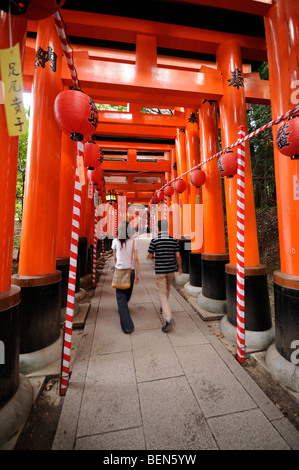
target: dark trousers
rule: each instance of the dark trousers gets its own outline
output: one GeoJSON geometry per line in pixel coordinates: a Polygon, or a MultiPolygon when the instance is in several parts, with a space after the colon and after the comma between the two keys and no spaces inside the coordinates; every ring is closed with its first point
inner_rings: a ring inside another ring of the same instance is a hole
{"type": "Polygon", "coordinates": [[[118,305],[118,310],[120,318],[121,327],[123,331],[131,330],[134,329],[134,324],[131,318],[128,306],[128,303],[131,297],[132,292],[134,283],[135,276],[135,272],[136,271],[132,270],[131,277],[131,285],[129,289],[116,289],[116,297],[118,305]]]}

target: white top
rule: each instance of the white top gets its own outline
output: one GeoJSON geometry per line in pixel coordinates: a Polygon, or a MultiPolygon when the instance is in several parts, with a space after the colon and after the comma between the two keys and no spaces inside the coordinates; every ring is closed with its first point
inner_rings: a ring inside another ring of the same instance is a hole
{"type": "MultiPolygon", "coordinates": [[[[115,267],[119,269],[126,269],[132,267],[134,270],[134,255],[133,258],[133,262],[131,267],[132,248],[133,244],[133,239],[128,239],[125,244],[124,243],[122,248],[121,246],[121,242],[117,239],[113,239],[113,240],[111,248],[116,250],[116,262],[115,267]]],[[[134,250],[137,250],[138,247],[136,238],[135,240],[134,238],[134,250]]]]}

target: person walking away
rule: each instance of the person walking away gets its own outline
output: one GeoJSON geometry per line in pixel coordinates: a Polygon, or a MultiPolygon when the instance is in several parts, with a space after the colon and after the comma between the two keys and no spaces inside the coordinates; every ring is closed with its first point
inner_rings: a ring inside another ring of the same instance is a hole
{"type": "Polygon", "coordinates": [[[161,306],[161,312],[165,321],[165,325],[161,328],[163,332],[168,332],[174,324],[172,313],[169,304],[169,296],[171,283],[175,272],[177,269],[182,274],[182,264],[178,241],[168,234],[168,223],[165,219],[158,221],[158,236],[151,240],[148,250],[148,259],[155,259],[155,269],[157,290],[161,306]]]}
{"type": "Polygon", "coordinates": [[[113,239],[112,246],[113,254],[115,262],[115,268],[122,269],[127,269],[132,267],[131,282],[130,288],[122,290],[123,289],[116,289],[116,296],[121,327],[124,333],[132,333],[134,330],[134,324],[132,320],[128,306],[128,303],[132,294],[134,282],[139,283],[140,274],[139,270],[138,251],[138,247],[137,240],[132,238],[132,233],[131,228],[128,222],[124,221],[120,225],[118,229],[117,238],[113,239]],[[133,260],[132,259],[132,251],[134,247],[133,260]],[[132,266],[131,265],[131,259],[132,261],[132,266]]]}

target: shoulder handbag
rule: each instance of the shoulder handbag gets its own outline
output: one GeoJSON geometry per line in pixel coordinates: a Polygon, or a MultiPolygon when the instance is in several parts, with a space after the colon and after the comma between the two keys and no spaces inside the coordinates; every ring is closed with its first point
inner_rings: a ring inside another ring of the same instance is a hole
{"type": "Polygon", "coordinates": [[[134,247],[134,241],[136,240],[133,240],[132,248],[131,263],[131,267],[126,269],[121,269],[115,268],[111,285],[113,288],[122,289],[126,289],[130,288],[131,282],[132,263],[133,259],[134,247]]]}

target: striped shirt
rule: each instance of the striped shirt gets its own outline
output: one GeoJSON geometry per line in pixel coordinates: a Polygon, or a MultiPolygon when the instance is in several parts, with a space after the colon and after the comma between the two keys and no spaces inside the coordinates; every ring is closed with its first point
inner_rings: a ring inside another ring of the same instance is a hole
{"type": "Polygon", "coordinates": [[[155,274],[169,273],[177,270],[176,257],[176,252],[179,251],[179,245],[176,239],[169,235],[168,232],[159,232],[157,237],[152,239],[149,246],[148,252],[155,255],[155,274]]]}

